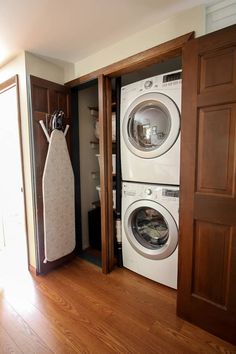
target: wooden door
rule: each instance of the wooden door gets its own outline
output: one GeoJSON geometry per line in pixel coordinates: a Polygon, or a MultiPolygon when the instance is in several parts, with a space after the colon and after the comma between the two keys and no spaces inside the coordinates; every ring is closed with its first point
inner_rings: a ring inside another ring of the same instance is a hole
{"type": "Polygon", "coordinates": [[[112,98],[111,89],[111,79],[101,74],[98,79],[99,109],[99,120],[101,129],[100,132],[99,146],[100,160],[100,173],[101,195],[101,234],[102,256],[102,269],[103,273],[107,273],[111,271],[114,263],[114,251],[113,247],[114,243],[113,210],[112,164],[112,119],[111,96],[112,98]]]}
{"type": "Polygon", "coordinates": [[[177,311],[180,316],[217,335],[236,344],[236,25],[190,41],[185,45],[183,52],[183,96],[182,119],[181,164],[180,232],[179,255],[179,279],[178,288],[177,311]]]}
{"type": "Polygon", "coordinates": [[[34,197],[36,212],[35,218],[36,224],[37,270],[38,274],[46,273],[73,257],[73,253],[53,262],[44,263],[45,256],[44,245],[44,231],[43,210],[42,187],[42,178],[48,146],[48,143],[40,125],[38,121],[43,120],[45,124],[49,121],[49,115],[58,109],[62,109],[65,113],[65,124],[69,124],[70,128],[67,134],[67,143],[70,152],[71,150],[71,125],[72,125],[70,113],[70,97],[69,90],[67,87],[57,84],[36,77],[30,76],[31,92],[32,116],[31,128],[32,132],[33,159],[34,173],[34,197]]]}

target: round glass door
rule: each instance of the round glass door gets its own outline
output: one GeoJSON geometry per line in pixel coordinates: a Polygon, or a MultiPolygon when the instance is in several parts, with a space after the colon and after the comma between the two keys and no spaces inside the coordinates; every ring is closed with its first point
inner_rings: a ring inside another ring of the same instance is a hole
{"type": "Polygon", "coordinates": [[[136,239],[142,246],[147,248],[156,250],[161,248],[165,245],[168,240],[169,236],[169,232],[168,225],[162,214],[156,210],[152,208],[148,207],[140,207],[133,212],[131,220],[131,226],[133,234],[136,239]]]}
{"type": "Polygon", "coordinates": [[[127,146],[133,153],[141,157],[147,158],[151,158],[159,156],[163,154],[169,150],[176,140],[179,134],[180,124],[180,116],[178,108],[172,100],[165,95],[158,93],[147,93],[137,98],[129,107],[125,115],[123,125],[123,135],[127,146]]]}
{"type": "Polygon", "coordinates": [[[135,108],[130,114],[127,128],[128,132],[129,139],[133,146],[140,150],[147,151],[151,151],[155,150],[161,146],[166,140],[170,132],[171,124],[171,118],[169,112],[164,105],[159,102],[155,101],[149,101],[138,104],[135,108]]]}
{"type": "Polygon", "coordinates": [[[131,245],[141,254],[147,258],[158,259],[166,258],[171,255],[177,246],[178,240],[178,233],[177,226],[171,214],[163,207],[159,204],[151,201],[139,201],[132,204],[127,210],[125,216],[124,223],[126,235],[131,245]]]}

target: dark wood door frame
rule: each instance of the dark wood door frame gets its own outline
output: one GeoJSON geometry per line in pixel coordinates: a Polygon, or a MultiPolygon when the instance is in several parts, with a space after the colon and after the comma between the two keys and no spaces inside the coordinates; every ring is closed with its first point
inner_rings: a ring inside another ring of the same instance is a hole
{"type": "Polygon", "coordinates": [[[109,192],[112,191],[112,152],[111,119],[108,118],[111,116],[111,85],[110,78],[100,75],[98,78],[99,110],[100,134],[99,144],[100,162],[100,174],[101,196],[101,233],[102,255],[102,270],[105,274],[112,270],[113,263],[113,247],[112,249],[113,241],[113,208],[112,193],[109,192]]]}
{"type": "Polygon", "coordinates": [[[162,61],[182,55],[182,49],[187,42],[194,37],[194,32],[190,32],[175,39],[166,42],[105,67],[66,83],[67,86],[74,90],[78,86],[88,83],[93,80],[98,79],[99,113],[99,119],[101,128],[100,145],[100,167],[101,201],[101,220],[102,258],[102,271],[107,274],[112,268],[114,264],[114,246],[113,208],[112,173],[112,125],[111,116],[112,108],[111,78],[116,77],[139,70],[143,68],[162,61]]]}

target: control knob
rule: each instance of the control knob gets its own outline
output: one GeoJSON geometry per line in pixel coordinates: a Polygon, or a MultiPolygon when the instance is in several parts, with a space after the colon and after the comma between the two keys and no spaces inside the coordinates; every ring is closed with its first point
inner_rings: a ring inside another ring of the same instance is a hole
{"type": "Polygon", "coordinates": [[[147,80],[144,84],[145,89],[148,89],[152,87],[153,83],[151,80],[147,80]]]}
{"type": "Polygon", "coordinates": [[[151,195],[152,194],[152,190],[149,188],[147,188],[146,191],[146,195],[151,195]]]}

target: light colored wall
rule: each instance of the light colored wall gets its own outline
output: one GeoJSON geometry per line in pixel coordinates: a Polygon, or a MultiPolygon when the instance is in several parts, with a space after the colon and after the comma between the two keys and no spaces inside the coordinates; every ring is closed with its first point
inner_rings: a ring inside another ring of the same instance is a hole
{"type": "Polygon", "coordinates": [[[34,267],[36,266],[35,247],[35,241],[34,222],[33,211],[32,188],[30,156],[29,133],[27,99],[26,76],[25,58],[25,54],[26,53],[22,52],[14,59],[5,65],[0,69],[0,82],[3,82],[17,74],[19,78],[19,88],[20,102],[21,122],[22,140],[23,150],[23,163],[24,167],[25,189],[26,201],[27,223],[28,234],[29,256],[29,260],[30,264],[34,267]]]}
{"type": "Polygon", "coordinates": [[[88,221],[88,211],[93,207],[91,203],[99,199],[98,194],[96,190],[96,186],[99,185],[99,173],[98,175],[98,179],[93,179],[91,172],[99,172],[98,160],[96,156],[98,153],[98,146],[93,150],[89,142],[95,140],[94,129],[95,117],[90,116],[90,111],[88,107],[92,106],[97,106],[98,102],[98,90],[97,85],[89,88],[79,91],[79,130],[80,152],[80,168],[81,190],[81,205],[82,227],[82,245],[83,249],[89,248],[88,221]]]}
{"type": "Polygon", "coordinates": [[[206,9],[206,31],[207,33],[219,30],[220,29],[231,25],[236,24],[236,1],[234,0],[226,0],[209,5],[206,9]]]}
{"type": "Polygon", "coordinates": [[[74,63],[71,63],[59,60],[35,55],[29,52],[25,52],[26,60],[26,67],[27,75],[31,75],[39,77],[59,84],[63,84],[69,80],[74,77],[75,73],[74,69],[75,67],[74,63]]]}
{"type": "Polygon", "coordinates": [[[162,43],[192,31],[195,31],[196,37],[205,34],[205,7],[201,5],[179,13],[165,21],[156,25],[150,27],[143,31],[139,32],[100,51],[86,58],[75,63],[75,76],[70,78],[71,79],[78,77],[118,61],[162,43]]]}
{"type": "Polygon", "coordinates": [[[26,64],[26,70],[27,76],[30,75],[36,76],[41,78],[47,80],[57,83],[62,84],[64,83],[64,70],[63,68],[41,58],[29,52],[25,52],[26,64]]]}

